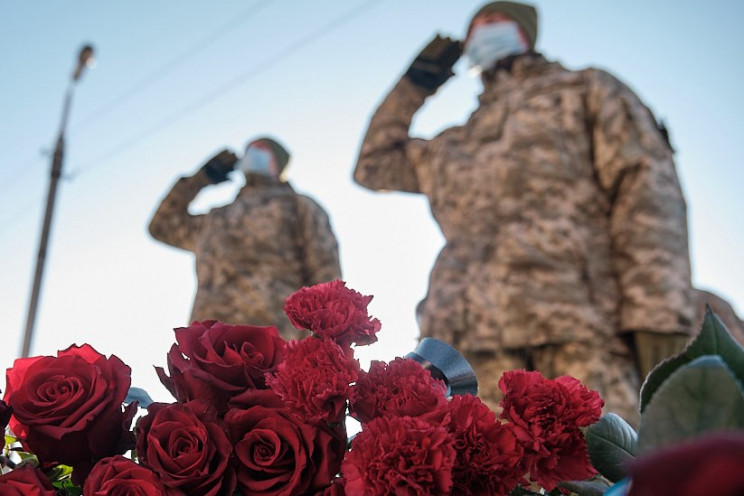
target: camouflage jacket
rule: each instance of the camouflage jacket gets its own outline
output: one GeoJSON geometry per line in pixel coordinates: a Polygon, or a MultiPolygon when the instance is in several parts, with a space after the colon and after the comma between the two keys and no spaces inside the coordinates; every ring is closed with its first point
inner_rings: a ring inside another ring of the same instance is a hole
{"type": "Polygon", "coordinates": [[[358,183],[373,190],[391,190],[425,194],[446,241],[430,274],[429,292],[418,308],[422,334],[446,340],[468,351],[530,346],[579,340],[596,342],[624,331],[690,332],[693,315],[685,204],[670,149],[650,112],[629,88],[602,70],[571,71],[538,55],[518,56],[510,70],[499,70],[483,78],[484,88],[478,107],[464,125],[448,128],[429,141],[408,136],[413,115],[430,94],[403,78],[390,92],[372,117],[353,176],[358,183]]]}
{"type": "Polygon", "coordinates": [[[296,194],[288,184],[258,175],[247,175],[247,182],[232,203],[198,216],[188,213],[188,206],[202,188],[211,183],[202,171],[193,176],[180,178],[163,200],[152,219],[149,229],[154,238],[167,244],[194,252],[198,285],[190,320],[216,319],[224,322],[258,325],[277,325],[287,339],[298,336],[283,312],[284,301],[290,294],[303,286],[333,280],[341,276],[337,242],[327,215],[319,205],[309,197],[296,194]]]}

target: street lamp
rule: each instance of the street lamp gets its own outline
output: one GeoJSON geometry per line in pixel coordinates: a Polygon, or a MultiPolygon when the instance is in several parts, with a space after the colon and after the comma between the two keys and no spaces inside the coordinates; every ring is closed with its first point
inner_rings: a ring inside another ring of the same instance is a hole
{"type": "Polygon", "coordinates": [[[29,305],[21,356],[25,358],[29,356],[30,349],[34,327],[39,296],[46,256],[47,247],[56,193],[58,180],[62,173],[64,149],[64,136],[74,89],[85,68],[92,66],[94,62],[92,46],[86,44],[81,48],[76,65],[67,89],[64,101],[60,127],[52,159],[50,180],[45,213],[41,234],[31,295],[29,305]]]}

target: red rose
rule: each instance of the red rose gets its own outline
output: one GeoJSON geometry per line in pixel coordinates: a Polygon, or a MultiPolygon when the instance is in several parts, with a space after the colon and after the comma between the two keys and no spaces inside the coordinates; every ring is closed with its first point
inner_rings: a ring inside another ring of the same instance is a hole
{"type": "Polygon", "coordinates": [[[283,359],[285,343],[274,326],[231,325],[210,320],[201,322],[193,322],[190,327],[174,329],[177,343],[172,346],[167,359],[170,377],[159,367],[155,367],[160,380],[179,402],[199,400],[212,404],[221,413],[226,412],[229,399],[249,389],[262,389],[266,387],[264,376],[266,372],[272,372],[283,359]]]}
{"type": "Polygon", "coordinates": [[[129,429],[137,404],[132,404],[123,410],[122,405],[130,385],[130,368],[114,355],[108,359],[86,344],[80,347],[74,346],[59,352],[57,357],[45,356],[16,359],[13,368],[7,370],[7,387],[5,399],[14,412],[9,424],[12,432],[21,439],[25,449],[35,454],[44,463],[58,462],[74,467],[73,481],[81,483],[96,460],[126,451],[134,443],[129,429]]]}
{"type": "Polygon", "coordinates": [[[554,489],[559,481],[587,479],[597,473],[589,461],[584,435],[580,429],[598,420],[604,403],[596,391],[590,391],[573,378],[565,376],[552,380],[547,379],[538,372],[506,371],[498,383],[504,395],[501,404],[503,410],[501,416],[514,424],[515,433],[525,449],[524,464],[531,478],[548,490],[554,489]]]}
{"type": "Polygon", "coordinates": [[[388,364],[380,361],[372,361],[368,372],[362,371],[351,395],[350,410],[353,417],[363,423],[368,422],[377,417],[385,415],[392,415],[418,417],[422,416],[436,421],[441,419],[446,402],[446,386],[444,382],[433,378],[430,373],[412,359],[397,358],[388,364]]]}
{"type": "Polygon", "coordinates": [[[166,496],[165,488],[160,482],[158,475],[149,469],[136,463],[118,454],[117,456],[106,458],[100,461],[95,465],[84,484],[83,494],[93,496],[123,496],[127,495],[144,496],[166,496]]]}
{"type": "Polygon", "coordinates": [[[452,438],[444,428],[418,418],[389,416],[391,417],[379,417],[364,425],[362,431],[354,437],[351,448],[342,465],[342,474],[345,480],[345,490],[347,494],[370,496],[386,496],[395,494],[418,495],[449,495],[452,488],[452,472],[455,456],[452,438]]]}
{"type": "Polygon", "coordinates": [[[284,310],[292,324],[299,329],[306,329],[320,336],[332,339],[342,345],[349,345],[353,343],[360,345],[370,344],[377,341],[376,333],[380,330],[381,325],[378,319],[371,319],[366,309],[373,296],[365,296],[345,286],[345,282],[337,280],[301,289],[289,296],[285,303],[284,310]]]}
{"type": "MultiPolygon", "coordinates": [[[[0,400],[0,430],[4,433],[7,426],[11,416],[12,410],[4,401],[0,400]]],[[[5,436],[0,437],[0,450],[4,449],[5,443],[5,436]]]]}
{"type": "Polygon", "coordinates": [[[192,401],[185,404],[176,404],[153,403],[148,408],[148,414],[139,420],[137,426],[137,454],[141,463],[155,471],[159,476],[162,484],[168,488],[170,494],[187,494],[191,496],[230,496],[235,486],[235,476],[229,461],[232,448],[222,424],[217,417],[216,411],[204,403],[197,401],[192,401]]]}
{"type": "Polygon", "coordinates": [[[487,494],[496,496],[507,495],[523,479],[521,460],[524,450],[517,440],[511,424],[500,424],[495,415],[477,396],[469,395],[454,395],[447,405],[448,414],[446,427],[454,439],[456,455],[453,471],[453,494],[474,496],[487,494]]]}
{"type": "Polygon", "coordinates": [[[263,406],[269,408],[278,408],[284,406],[284,400],[276,393],[270,389],[249,389],[229,401],[229,409],[237,408],[238,409],[247,409],[254,406],[263,406]]]}
{"type": "Polygon", "coordinates": [[[342,422],[346,412],[346,405],[351,388],[350,384],[357,380],[360,365],[353,357],[353,351],[349,348],[344,349],[331,340],[314,337],[310,337],[299,341],[293,341],[288,344],[286,361],[280,364],[275,375],[266,377],[271,389],[282,398],[286,405],[307,422],[342,422]]]}
{"type": "Polygon", "coordinates": [[[5,496],[56,496],[56,492],[50,482],[44,475],[31,465],[25,465],[0,476],[0,495],[5,496]]]}
{"type": "Polygon", "coordinates": [[[225,419],[234,448],[238,487],[244,495],[287,496],[313,493],[328,486],[339,470],[345,451],[345,433],[343,429],[335,431],[304,423],[287,409],[256,406],[245,410],[233,409],[227,412],[225,419]]]}
{"type": "Polygon", "coordinates": [[[741,468],[744,457],[744,431],[730,431],[710,434],[656,451],[639,457],[630,466],[631,483],[628,496],[654,496],[665,494],[680,496],[715,495],[720,496],[741,496],[744,492],[744,472],[741,468]]]}

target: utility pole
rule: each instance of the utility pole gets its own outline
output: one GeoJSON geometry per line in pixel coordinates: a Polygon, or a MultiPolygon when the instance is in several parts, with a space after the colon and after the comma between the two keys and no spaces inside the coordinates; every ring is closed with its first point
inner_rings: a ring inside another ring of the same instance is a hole
{"type": "Polygon", "coordinates": [[[74,89],[85,68],[93,64],[93,48],[89,45],[84,45],[79,52],[77,63],[68,86],[65,96],[60,127],[54,151],[52,157],[50,180],[45,212],[40,239],[35,272],[29,306],[23,343],[20,357],[28,357],[30,351],[36,317],[38,303],[45,263],[49,236],[56,195],[58,181],[62,174],[64,151],[65,131],[71,104],[74,89]]]}

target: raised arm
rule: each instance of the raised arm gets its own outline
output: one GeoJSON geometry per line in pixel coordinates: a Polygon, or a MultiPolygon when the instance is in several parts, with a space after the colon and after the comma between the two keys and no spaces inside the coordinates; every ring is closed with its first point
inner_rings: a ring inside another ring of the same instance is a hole
{"type": "Polygon", "coordinates": [[[152,218],[149,227],[149,231],[154,238],[167,244],[193,252],[195,240],[204,218],[202,215],[193,215],[188,212],[188,206],[202,188],[211,184],[215,184],[226,181],[228,172],[232,169],[236,158],[234,154],[227,150],[223,150],[208,161],[197,172],[191,176],[179,178],[160,204],[152,218]]]}
{"type": "Polygon", "coordinates": [[[462,49],[460,42],[437,35],[416,57],[406,73],[386,97],[373,115],[363,141],[354,174],[354,180],[362,186],[375,190],[391,190],[420,193],[417,176],[411,157],[417,149],[425,145],[425,140],[409,138],[409,130],[414,114],[423,104],[426,98],[434,93],[453,74],[451,68],[460,56],[462,49]]]}

